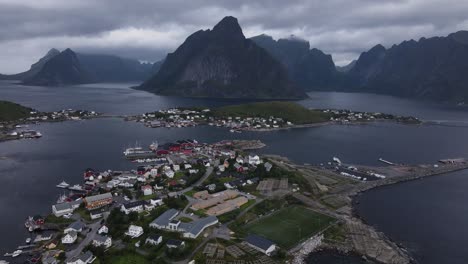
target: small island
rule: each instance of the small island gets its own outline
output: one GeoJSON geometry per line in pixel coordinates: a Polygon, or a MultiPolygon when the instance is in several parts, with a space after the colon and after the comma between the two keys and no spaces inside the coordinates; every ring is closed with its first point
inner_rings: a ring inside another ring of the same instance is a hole
{"type": "Polygon", "coordinates": [[[78,120],[87,119],[99,116],[99,113],[92,111],[68,109],[54,112],[41,112],[31,108],[23,106],[19,104],[7,101],[0,101],[0,141],[28,138],[38,138],[42,136],[40,132],[23,128],[30,124],[35,124],[43,122],[57,122],[69,120],[78,120]]]}
{"type": "Polygon", "coordinates": [[[414,117],[401,116],[379,113],[360,112],[347,110],[321,109],[309,109],[299,104],[293,102],[279,101],[272,101],[268,102],[262,102],[225,106],[213,109],[196,107],[188,108],[176,108],[166,109],[135,116],[126,117],[126,120],[136,121],[144,123],[147,127],[158,128],[156,127],[176,128],[206,125],[229,128],[231,132],[254,131],[267,131],[283,129],[318,126],[332,124],[366,124],[370,122],[383,121],[390,121],[408,124],[421,124],[420,120],[414,117]]]}

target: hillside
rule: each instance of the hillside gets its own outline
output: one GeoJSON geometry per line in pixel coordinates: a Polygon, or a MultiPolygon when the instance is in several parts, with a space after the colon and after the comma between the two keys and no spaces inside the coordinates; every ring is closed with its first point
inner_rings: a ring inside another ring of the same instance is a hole
{"type": "Polygon", "coordinates": [[[355,91],[387,94],[399,96],[454,102],[468,102],[468,96],[468,48],[468,31],[461,31],[445,37],[422,38],[418,41],[405,41],[388,49],[379,45],[361,55],[349,73],[353,80],[349,86],[355,91]]]}
{"type": "Polygon", "coordinates": [[[29,117],[30,113],[33,109],[25,107],[15,103],[7,101],[0,101],[0,122],[11,121],[29,117]]]}
{"type": "Polygon", "coordinates": [[[257,117],[262,117],[267,118],[271,116],[278,117],[296,124],[305,124],[325,122],[329,120],[330,115],[322,112],[323,111],[311,110],[301,105],[291,102],[274,101],[270,102],[266,102],[252,103],[220,107],[213,110],[213,115],[221,117],[221,116],[257,117]]]}
{"type": "Polygon", "coordinates": [[[270,36],[263,34],[250,39],[263,48],[287,68],[290,78],[300,87],[306,91],[321,90],[332,90],[338,87],[343,80],[344,75],[337,71],[331,55],[326,54],[316,48],[310,49],[310,45],[308,41],[292,36],[288,38],[282,38],[275,40],[270,36]]]}
{"type": "Polygon", "coordinates": [[[78,59],[76,54],[70,49],[66,49],[46,62],[38,73],[30,78],[26,78],[23,82],[23,84],[31,85],[52,86],[87,83],[92,82],[92,77],[82,66],[78,59]]]}
{"type": "Polygon", "coordinates": [[[168,55],[157,73],[151,78],[142,84],[139,88],[156,94],[195,97],[230,98],[285,99],[295,99],[307,97],[305,93],[293,85],[289,78],[285,68],[263,49],[259,47],[252,41],[245,38],[236,18],[232,17],[225,17],[211,30],[201,30],[190,35],[176,51],[168,55]]]}

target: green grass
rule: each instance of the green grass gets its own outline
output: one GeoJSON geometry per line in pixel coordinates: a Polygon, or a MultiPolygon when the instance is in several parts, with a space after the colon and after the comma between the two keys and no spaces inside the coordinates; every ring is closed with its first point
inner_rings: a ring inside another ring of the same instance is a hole
{"type": "Polygon", "coordinates": [[[26,118],[30,116],[30,112],[33,111],[31,108],[28,108],[15,103],[10,102],[6,101],[0,101],[0,122],[5,121],[14,121],[19,119],[26,118]]]}
{"type": "Polygon", "coordinates": [[[144,264],[148,263],[148,260],[144,257],[135,253],[127,253],[129,254],[114,256],[116,257],[112,257],[110,263],[115,264],[144,264]]]}
{"type": "Polygon", "coordinates": [[[271,116],[284,119],[284,120],[289,121],[295,124],[305,124],[325,122],[330,119],[330,115],[316,110],[311,110],[299,104],[291,102],[286,102],[275,101],[271,102],[262,102],[228,106],[221,107],[213,110],[214,116],[223,117],[229,116],[234,117],[238,116],[241,117],[262,117],[267,118],[271,116]]]}
{"type": "Polygon", "coordinates": [[[335,219],[325,215],[320,214],[304,207],[300,206],[291,206],[280,210],[280,211],[244,227],[246,233],[259,235],[264,237],[273,241],[283,248],[288,249],[305,239],[313,235],[332,223],[335,219]]]}

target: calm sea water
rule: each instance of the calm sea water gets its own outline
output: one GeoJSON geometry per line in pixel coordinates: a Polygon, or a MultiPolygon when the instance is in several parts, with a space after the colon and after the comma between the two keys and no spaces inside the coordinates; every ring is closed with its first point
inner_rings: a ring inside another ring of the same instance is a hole
{"type": "MultiPolygon", "coordinates": [[[[202,127],[178,129],[149,129],[140,124],[113,118],[84,121],[42,124],[31,127],[45,134],[40,140],[25,140],[0,143],[0,179],[3,188],[0,194],[0,209],[9,216],[0,218],[0,252],[9,251],[23,242],[27,234],[23,226],[24,217],[36,213],[48,213],[61,191],[54,186],[62,180],[72,183],[80,183],[83,169],[90,167],[100,170],[133,168],[134,165],[124,160],[121,153],[126,146],[134,145],[137,140],[143,147],[155,139],[162,143],[184,138],[195,138],[206,143],[226,139],[260,139],[268,145],[259,152],[285,155],[299,163],[323,163],[336,156],[349,163],[378,164],[378,157],[397,162],[414,163],[435,163],[440,158],[468,156],[468,126],[464,126],[468,119],[468,112],[465,108],[366,94],[326,93],[311,93],[311,98],[299,102],[306,106],[320,108],[344,108],[362,111],[374,111],[415,116],[425,120],[442,121],[443,125],[432,125],[412,126],[388,123],[343,126],[339,125],[259,133],[253,132],[234,134],[222,128],[202,127]]],[[[413,254],[424,263],[431,263],[420,257],[435,254],[441,258],[438,263],[463,263],[455,261],[463,258],[468,259],[459,243],[468,237],[460,228],[448,228],[468,221],[468,214],[461,209],[465,208],[463,186],[468,185],[467,173],[456,174],[382,188],[367,193],[360,198],[359,213],[369,222],[385,232],[392,238],[409,246],[413,254]],[[408,231],[425,232],[425,237],[408,231]],[[439,217],[432,221],[434,215],[439,217]]],[[[44,111],[51,111],[67,108],[93,110],[111,114],[134,114],[175,106],[215,106],[242,102],[237,100],[217,100],[164,97],[130,89],[128,84],[106,84],[50,88],[40,87],[26,87],[4,82],[0,86],[0,99],[13,101],[44,111]]],[[[340,260],[341,256],[317,256],[319,260],[310,263],[335,263],[340,260]]],[[[356,263],[349,259],[348,263],[356,263]]]]}

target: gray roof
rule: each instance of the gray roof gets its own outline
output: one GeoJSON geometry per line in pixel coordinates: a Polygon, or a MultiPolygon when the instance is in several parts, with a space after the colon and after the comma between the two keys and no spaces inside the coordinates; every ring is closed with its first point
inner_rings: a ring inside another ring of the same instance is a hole
{"type": "Polygon", "coordinates": [[[89,204],[89,202],[93,202],[106,199],[112,198],[112,194],[110,193],[105,193],[103,194],[102,194],[91,196],[84,198],[89,204]]]}
{"type": "Polygon", "coordinates": [[[156,241],[162,236],[158,234],[152,234],[150,235],[149,235],[147,239],[153,240],[156,241]]]}
{"type": "Polygon", "coordinates": [[[62,203],[54,205],[55,209],[59,211],[72,209],[72,205],[70,203],[66,202],[64,203],[62,203]]]}
{"type": "Polygon", "coordinates": [[[155,224],[161,226],[167,226],[172,219],[173,218],[179,213],[179,211],[175,209],[169,209],[162,214],[150,223],[150,225],[155,224]]]}
{"type": "Polygon", "coordinates": [[[166,244],[166,245],[171,246],[177,246],[177,247],[181,245],[182,245],[183,241],[173,239],[169,239],[166,244]]]}
{"type": "Polygon", "coordinates": [[[69,231],[71,232],[67,232],[67,234],[73,237],[76,237],[77,236],[77,232],[75,231],[69,231]]]}
{"type": "Polygon", "coordinates": [[[246,237],[245,241],[250,244],[261,249],[265,250],[265,251],[274,244],[273,242],[267,239],[257,235],[248,235],[250,236],[246,237]]]}
{"type": "Polygon", "coordinates": [[[149,202],[143,200],[139,200],[139,201],[130,202],[123,205],[126,209],[128,209],[138,207],[144,205],[145,205],[149,202]]]}
{"type": "Polygon", "coordinates": [[[107,236],[103,236],[98,234],[96,235],[95,236],[93,240],[97,241],[101,243],[105,243],[108,238],[107,236]]]}
{"type": "Polygon", "coordinates": [[[189,223],[181,223],[179,227],[179,228],[184,230],[186,232],[190,233],[195,236],[196,236],[208,225],[216,221],[217,222],[218,220],[216,216],[207,216],[209,217],[202,218],[189,223]]]}
{"type": "Polygon", "coordinates": [[[70,228],[75,229],[73,230],[78,230],[82,229],[86,226],[83,222],[79,221],[76,221],[72,223],[67,227],[67,229],[70,228]]]}

